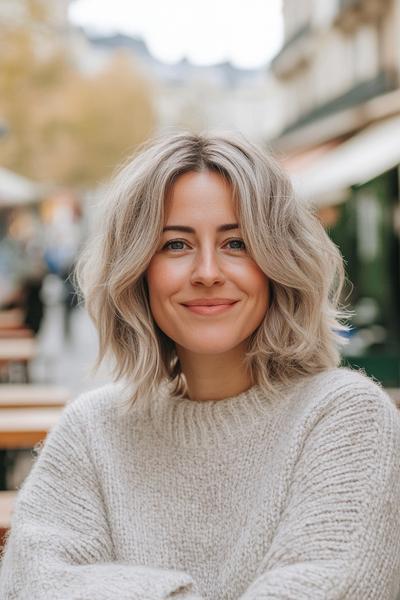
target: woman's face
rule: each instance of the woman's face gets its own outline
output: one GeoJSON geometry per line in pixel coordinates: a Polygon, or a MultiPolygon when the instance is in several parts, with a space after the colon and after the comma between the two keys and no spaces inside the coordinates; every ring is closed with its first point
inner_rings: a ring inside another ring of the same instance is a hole
{"type": "Polygon", "coordinates": [[[202,354],[220,354],[241,346],[245,349],[246,341],[262,321],[268,306],[268,279],[248,254],[241,238],[240,225],[235,214],[231,188],[222,177],[214,172],[188,172],[177,179],[166,202],[166,220],[160,244],[150,263],[146,274],[152,314],[159,328],[176,343],[178,350],[202,354]]]}

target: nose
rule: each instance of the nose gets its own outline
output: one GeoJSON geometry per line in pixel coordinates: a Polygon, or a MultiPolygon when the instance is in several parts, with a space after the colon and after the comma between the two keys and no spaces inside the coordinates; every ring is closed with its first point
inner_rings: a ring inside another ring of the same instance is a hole
{"type": "Polygon", "coordinates": [[[190,280],[193,285],[204,285],[208,287],[217,284],[222,283],[226,280],[220,265],[214,248],[208,248],[202,250],[196,255],[193,266],[190,280]]]}

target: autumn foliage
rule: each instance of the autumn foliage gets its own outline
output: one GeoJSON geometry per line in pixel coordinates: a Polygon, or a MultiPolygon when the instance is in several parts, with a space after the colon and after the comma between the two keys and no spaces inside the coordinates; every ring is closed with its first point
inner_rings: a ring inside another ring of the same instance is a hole
{"type": "Polygon", "coordinates": [[[106,178],[122,158],[148,137],[155,125],[150,85],[135,67],[132,57],[122,53],[115,53],[102,70],[90,74],[80,71],[75,57],[71,59],[70,46],[71,40],[55,26],[43,0],[13,0],[23,9],[17,19],[0,19],[0,122],[6,126],[6,134],[0,138],[0,164],[36,180],[76,186],[92,186],[106,178]]]}

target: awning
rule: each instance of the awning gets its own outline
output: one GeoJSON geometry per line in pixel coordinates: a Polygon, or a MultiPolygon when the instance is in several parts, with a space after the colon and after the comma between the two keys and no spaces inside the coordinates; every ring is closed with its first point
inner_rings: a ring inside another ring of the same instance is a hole
{"type": "Polygon", "coordinates": [[[400,164],[400,114],[369,126],[360,132],[301,169],[289,168],[289,172],[295,188],[299,196],[305,200],[320,206],[342,201],[347,196],[347,191],[351,186],[363,184],[400,164]]]}
{"type": "Polygon", "coordinates": [[[0,208],[31,203],[39,200],[45,191],[45,186],[34,182],[5,168],[0,167],[0,208]]]}

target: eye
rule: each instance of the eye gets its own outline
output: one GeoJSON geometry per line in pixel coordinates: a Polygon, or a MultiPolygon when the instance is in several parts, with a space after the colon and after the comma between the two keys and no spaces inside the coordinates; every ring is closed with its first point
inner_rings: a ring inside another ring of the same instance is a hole
{"type": "Polygon", "coordinates": [[[228,242],[226,243],[231,245],[230,249],[238,251],[245,250],[246,248],[245,244],[243,240],[239,238],[235,238],[237,239],[231,239],[227,241],[228,242]]]}
{"type": "Polygon", "coordinates": [[[184,249],[183,246],[188,244],[182,240],[170,240],[164,244],[163,249],[175,251],[179,251],[184,249]]]}
{"type": "MultiPolygon", "coordinates": [[[[165,243],[162,249],[169,250],[173,252],[178,252],[183,250],[189,245],[183,240],[176,239],[174,240],[170,240],[165,243]]],[[[242,251],[246,249],[245,244],[243,240],[239,238],[234,238],[236,239],[231,239],[226,242],[224,246],[230,245],[230,250],[238,251],[242,251]]]]}

